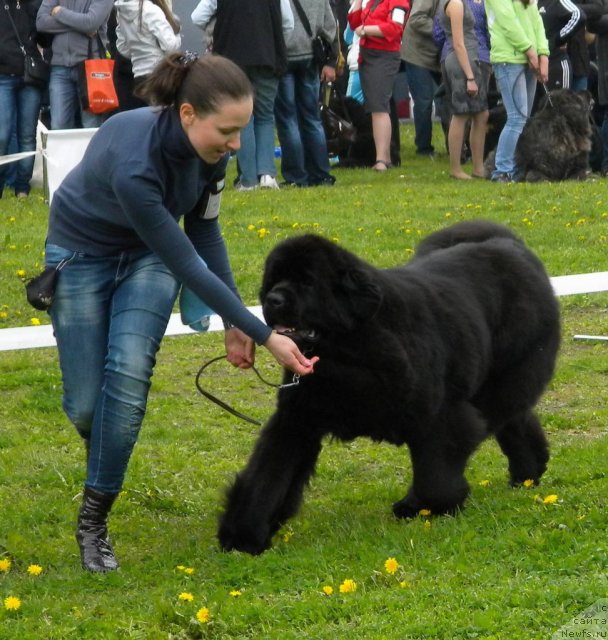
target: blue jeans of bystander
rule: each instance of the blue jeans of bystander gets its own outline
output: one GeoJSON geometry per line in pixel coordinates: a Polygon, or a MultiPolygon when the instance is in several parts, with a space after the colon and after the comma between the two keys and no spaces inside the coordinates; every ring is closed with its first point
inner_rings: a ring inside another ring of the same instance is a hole
{"type": "Polygon", "coordinates": [[[281,146],[281,171],[285,181],[301,186],[312,186],[331,180],[326,138],[319,111],[319,92],[320,84],[318,67],[312,59],[289,62],[286,74],[281,77],[275,104],[275,116],[279,141],[281,146]]]}
{"type": "Polygon", "coordinates": [[[86,111],[81,108],[78,90],[79,75],[77,66],[69,67],[56,65],[51,67],[51,73],[49,85],[49,93],[51,124],[51,129],[70,129],[82,127],[87,128],[97,128],[103,123],[103,116],[86,111]]]}
{"type": "MultiPolygon", "coordinates": [[[[16,130],[17,140],[17,152],[36,151],[36,132],[41,100],[41,90],[25,84],[21,76],[5,75],[0,75],[0,156],[8,153],[12,135],[16,130]]],[[[16,163],[16,171],[13,186],[15,193],[29,193],[34,164],[34,155],[16,163]]],[[[5,184],[5,178],[9,165],[2,165],[0,169],[0,197],[5,184]]]]}
{"type": "Polygon", "coordinates": [[[435,151],[432,142],[432,129],[433,125],[432,118],[434,97],[438,87],[439,74],[420,66],[406,62],[405,68],[409,91],[413,100],[413,113],[415,136],[416,153],[422,155],[430,155],[435,151]]]}
{"type": "Polygon", "coordinates": [[[55,298],[49,311],[58,345],[63,384],[63,409],[82,437],[90,443],[86,486],[107,494],[117,494],[121,489],[130,456],[143,420],[157,352],[168,322],[179,287],[175,278],[158,258],[147,249],[132,250],[108,257],[95,257],[73,252],[51,244],[46,245],[46,265],[54,265],[63,259],[71,260],[60,272],[55,298]]]}

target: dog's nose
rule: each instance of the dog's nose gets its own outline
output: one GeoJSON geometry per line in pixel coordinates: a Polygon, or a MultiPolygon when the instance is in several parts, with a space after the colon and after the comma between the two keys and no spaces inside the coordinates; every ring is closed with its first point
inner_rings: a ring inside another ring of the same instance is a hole
{"type": "Polygon", "coordinates": [[[267,295],[265,300],[265,304],[269,307],[276,309],[281,308],[285,303],[285,297],[281,292],[277,291],[270,291],[267,295]]]}

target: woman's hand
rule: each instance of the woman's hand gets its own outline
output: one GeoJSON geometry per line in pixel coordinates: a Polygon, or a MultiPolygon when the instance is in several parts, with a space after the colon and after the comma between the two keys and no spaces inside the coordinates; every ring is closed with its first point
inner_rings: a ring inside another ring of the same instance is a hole
{"type": "Polygon", "coordinates": [[[538,80],[544,84],[548,82],[549,72],[549,66],[548,57],[542,54],[539,58],[539,63],[538,80]]]}
{"type": "Polygon", "coordinates": [[[478,91],[478,86],[474,78],[472,79],[467,79],[466,83],[466,87],[468,95],[473,96],[477,95],[478,91]]]}
{"type": "Polygon", "coordinates": [[[254,341],[236,327],[233,327],[225,331],[224,341],[228,361],[234,366],[243,369],[249,368],[254,364],[255,358],[255,345],[254,341]]]}
{"type": "Polygon", "coordinates": [[[293,373],[301,375],[307,375],[314,372],[314,365],[320,359],[317,357],[307,358],[302,354],[293,340],[286,336],[273,332],[264,344],[278,362],[293,373]]]}

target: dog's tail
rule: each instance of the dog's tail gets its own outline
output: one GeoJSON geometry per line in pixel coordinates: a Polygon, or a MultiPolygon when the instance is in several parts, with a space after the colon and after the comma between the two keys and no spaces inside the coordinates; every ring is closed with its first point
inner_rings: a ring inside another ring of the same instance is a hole
{"type": "Polygon", "coordinates": [[[463,243],[481,243],[494,238],[506,238],[519,242],[523,241],[507,227],[496,223],[484,220],[475,220],[457,223],[433,233],[423,239],[417,247],[415,253],[415,257],[425,256],[434,251],[451,247],[463,243]]]}

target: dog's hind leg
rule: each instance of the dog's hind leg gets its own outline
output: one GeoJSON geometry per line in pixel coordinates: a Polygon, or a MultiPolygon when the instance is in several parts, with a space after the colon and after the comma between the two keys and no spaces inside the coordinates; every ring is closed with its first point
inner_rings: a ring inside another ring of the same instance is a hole
{"type": "Polygon", "coordinates": [[[498,442],[503,452],[507,457],[509,462],[510,482],[512,486],[516,486],[527,480],[533,480],[536,485],[545,471],[549,457],[549,450],[548,443],[537,416],[531,411],[527,411],[516,417],[511,419],[500,428],[495,435],[498,442]]]}
{"type": "Polygon", "coordinates": [[[284,522],[296,513],[300,506],[304,489],[314,471],[321,446],[321,437],[311,433],[311,429],[293,422],[279,421],[276,413],[264,429],[244,470],[238,474],[235,482],[228,492],[226,509],[221,517],[218,535],[221,547],[225,550],[237,550],[256,555],[270,547],[272,537],[284,522]]]}
{"type": "Polygon", "coordinates": [[[413,468],[413,483],[406,497],[393,504],[393,512],[397,517],[407,518],[416,516],[421,509],[427,509],[436,514],[455,513],[462,507],[469,493],[469,486],[464,476],[464,472],[470,456],[487,435],[486,423],[473,406],[466,402],[448,407],[434,429],[430,430],[425,438],[409,444],[413,468]]]}

